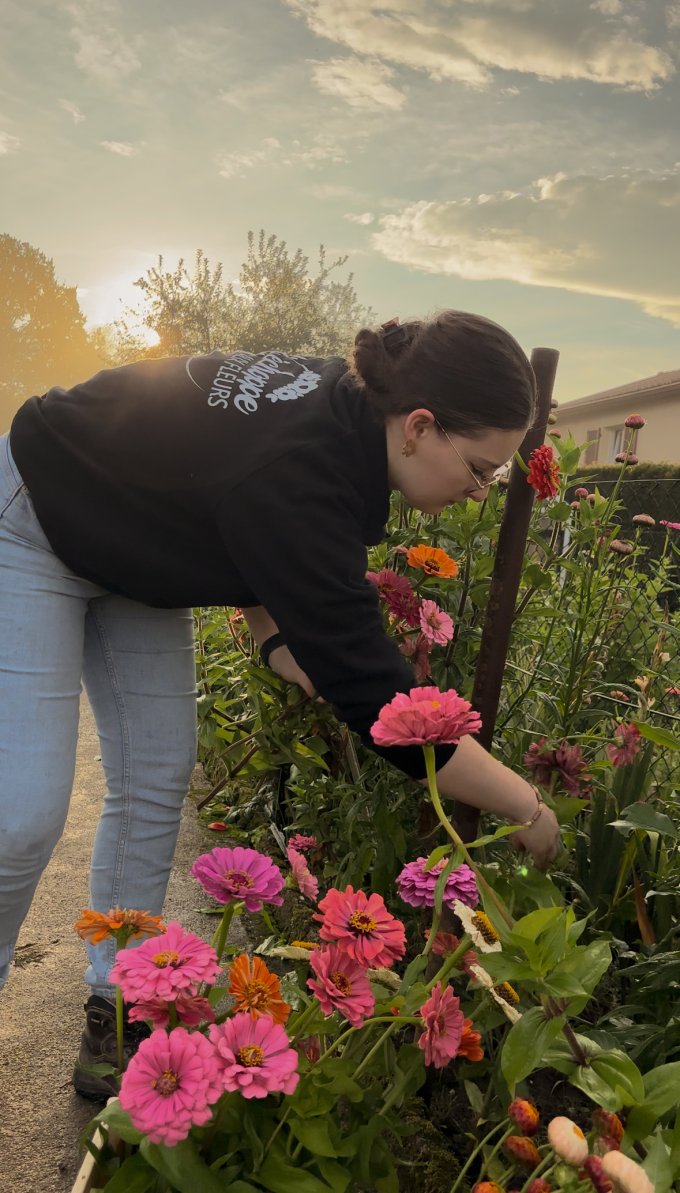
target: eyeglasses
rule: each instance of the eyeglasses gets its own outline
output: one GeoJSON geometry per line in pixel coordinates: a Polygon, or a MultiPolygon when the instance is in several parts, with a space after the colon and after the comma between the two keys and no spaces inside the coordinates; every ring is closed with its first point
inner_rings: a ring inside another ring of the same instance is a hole
{"type": "Polygon", "coordinates": [[[448,442],[474,482],[476,489],[482,489],[489,488],[498,483],[507,473],[507,465],[493,471],[489,476],[476,474],[467,462],[445,430],[437,420],[435,420],[437,426],[448,442]]]}

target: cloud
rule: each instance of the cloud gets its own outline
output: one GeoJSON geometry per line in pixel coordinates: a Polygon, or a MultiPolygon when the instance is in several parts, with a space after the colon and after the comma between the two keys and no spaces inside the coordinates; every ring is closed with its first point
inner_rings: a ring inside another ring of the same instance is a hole
{"type": "Polygon", "coordinates": [[[361,214],[347,213],[344,216],[345,219],[356,224],[366,226],[372,224],[375,220],[375,215],[369,211],[361,214]]]}
{"type": "Polygon", "coordinates": [[[75,44],[75,61],[80,70],[97,82],[108,85],[115,84],[140,68],[141,63],[128,38],[120,32],[115,23],[120,16],[117,4],[112,0],[74,0],[66,8],[73,21],[69,36],[75,44]]]}
{"type": "Polygon", "coordinates": [[[320,133],[310,144],[304,144],[298,140],[293,140],[288,148],[275,138],[265,138],[261,143],[260,147],[244,153],[239,152],[219,153],[214,158],[220,176],[227,178],[244,178],[250,170],[266,166],[271,168],[300,166],[305,169],[315,169],[330,163],[343,164],[348,160],[345,151],[341,148],[329,137],[320,133]]]}
{"type": "Polygon", "coordinates": [[[128,157],[137,156],[139,152],[138,148],[128,143],[116,141],[103,140],[98,143],[108,151],[114,154],[124,157],[128,157]]]}
{"type": "Polygon", "coordinates": [[[370,61],[354,57],[348,57],[313,63],[312,79],[317,88],[326,94],[344,101],[351,107],[370,110],[381,109],[400,110],[404,105],[406,96],[389,83],[395,72],[389,67],[377,61],[370,61]]]}
{"type": "Polygon", "coordinates": [[[70,101],[63,98],[59,100],[59,106],[71,116],[75,125],[77,125],[86,119],[85,115],[80,110],[77,106],[70,101]]]}
{"type": "Polygon", "coordinates": [[[381,219],[381,228],[372,237],[374,247],[390,260],[425,271],[453,275],[474,280],[504,280],[630,300],[638,304],[646,313],[680,326],[680,295],[677,282],[680,271],[680,162],[667,172],[633,171],[617,175],[558,174],[538,180],[523,192],[503,191],[450,202],[417,202],[381,219]]]}
{"type": "Polygon", "coordinates": [[[675,72],[673,61],[664,49],[648,40],[639,25],[645,10],[629,12],[612,0],[570,0],[569,4],[548,3],[544,0],[480,0],[474,5],[468,0],[450,0],[446,5],[434,0],[396,0],[388,9],[382,0],[287,0],[283,0],[316,34],[380,62],[424,71],[435,80],[452,80],[477,88],[488,86],[496,69],[521,72],[544,79],[580,79],[627,89],[649,91],[657,88],[675,72]]]}
{"type": "Polygon", "coordinates": [[[18,151],[21,145],[20,139],[12,134],[0,129],[0,156],[6,155],[18,151]]]}

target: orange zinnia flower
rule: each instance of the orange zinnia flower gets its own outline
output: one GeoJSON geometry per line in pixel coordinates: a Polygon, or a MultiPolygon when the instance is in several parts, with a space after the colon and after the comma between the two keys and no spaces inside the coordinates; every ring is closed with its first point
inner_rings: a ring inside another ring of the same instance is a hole
{"type": "Polygon", "coordinates": [[[237,957],[229,968],[230,979],[229,992],[236,1000],[234,1011],[249,1013],[253,1020],[265,1015],[271,1016],[275,1024],[285,1024],[291,1010],[291,1006],[282,1000],[278,977],[270,972],[262,960],[258,957],[251,958],[245,953],[237,957]]]}
{"type": "Polygon", "coordinates": [[[81,916],[74,926],[75,930],[80,937],[92,944],[97,944],[110,937],[114,938],[121,947],[130,939],[145,935],[151,937],[159,935],[165,931],[165,924],[161,917],[151,915],[147,912],[117,907],[110,909],[107,914],[84,908],[81,916]]]}
{"type": "Polygon", "coordinates": [[[443,549],[421,544],[407,550],[407,562],[411,567],[420,568],[428,575],[433,575],[448,578],[454,578],[458,573],[458,564],[443,549]]]}
{"type": "Polygon", "coordinates": [[[481,1034],[472,1028],[472,1019],[466,1018],[464,1022],[463,1034],[458,1049],[457,1056],[463,1056],[473,1063],[482,1060],[484,1056],[483,1050],[480,1044],[481,1038],[481,1034]]]}

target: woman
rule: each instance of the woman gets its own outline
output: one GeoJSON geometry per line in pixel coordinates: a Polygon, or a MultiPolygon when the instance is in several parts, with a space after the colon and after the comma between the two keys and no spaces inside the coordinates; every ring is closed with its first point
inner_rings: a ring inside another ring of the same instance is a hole
{"type": "MultiPolygon", "coordinates": [[[[91,907],[102,912],[117,905],[161,912],[184,798],[195,759],[195,676],[191,606],[224,604],[240,606],[263,653],[279,676],[324,699],[374,749],[369,730],[383,704],[415,683],[410,668],[383,629],[376,591],[366,577],[366,547],[383,538],[392,489],[425,513],[437,514],[452,502],[484,499],[497,471],[518,447],[535,415],[535,381],[527,357],[506,330],[478,316],[447,310],[431,320],[358,332],[350,370],[343,360],[245,352],[140,362],[103,372],[68,391],[56,388],[23,404],[1,445],[0,558],[0,672],[3,689],[0,716],[0,983],[4,980],[21,923],[65,821],[73,778],[81,677],[96,718],[108,788],[91,862],[91,907]]],[[[558,825],[533,788],[468,738],[436,751],[440,792],[526,826],[514,837],[545,867],[559,849],[558,825]]],[[[111,941],[89,948],[87,1026],[81,1061],[102,1060],[111,1046],[111,941]]],[[[404,772],[423,781],[423,752],[415,746],[377,750],[404,772]]],[[[96,1096],[101,1080],[81,1072],[75,1087],[96,1096]]]]}

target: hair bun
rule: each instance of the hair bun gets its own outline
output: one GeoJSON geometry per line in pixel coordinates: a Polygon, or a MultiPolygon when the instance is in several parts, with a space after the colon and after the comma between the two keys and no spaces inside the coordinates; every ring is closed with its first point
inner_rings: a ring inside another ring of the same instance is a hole
{"type": "Polygon", "coordinates": [[[353,355],[355,371],[360,380],[371,390],[381,393],[386,392],[388,387],[386,375],[389,369],[385,344],[381,335],[370,328],[363,328],[356,335],[353,355]]]}

